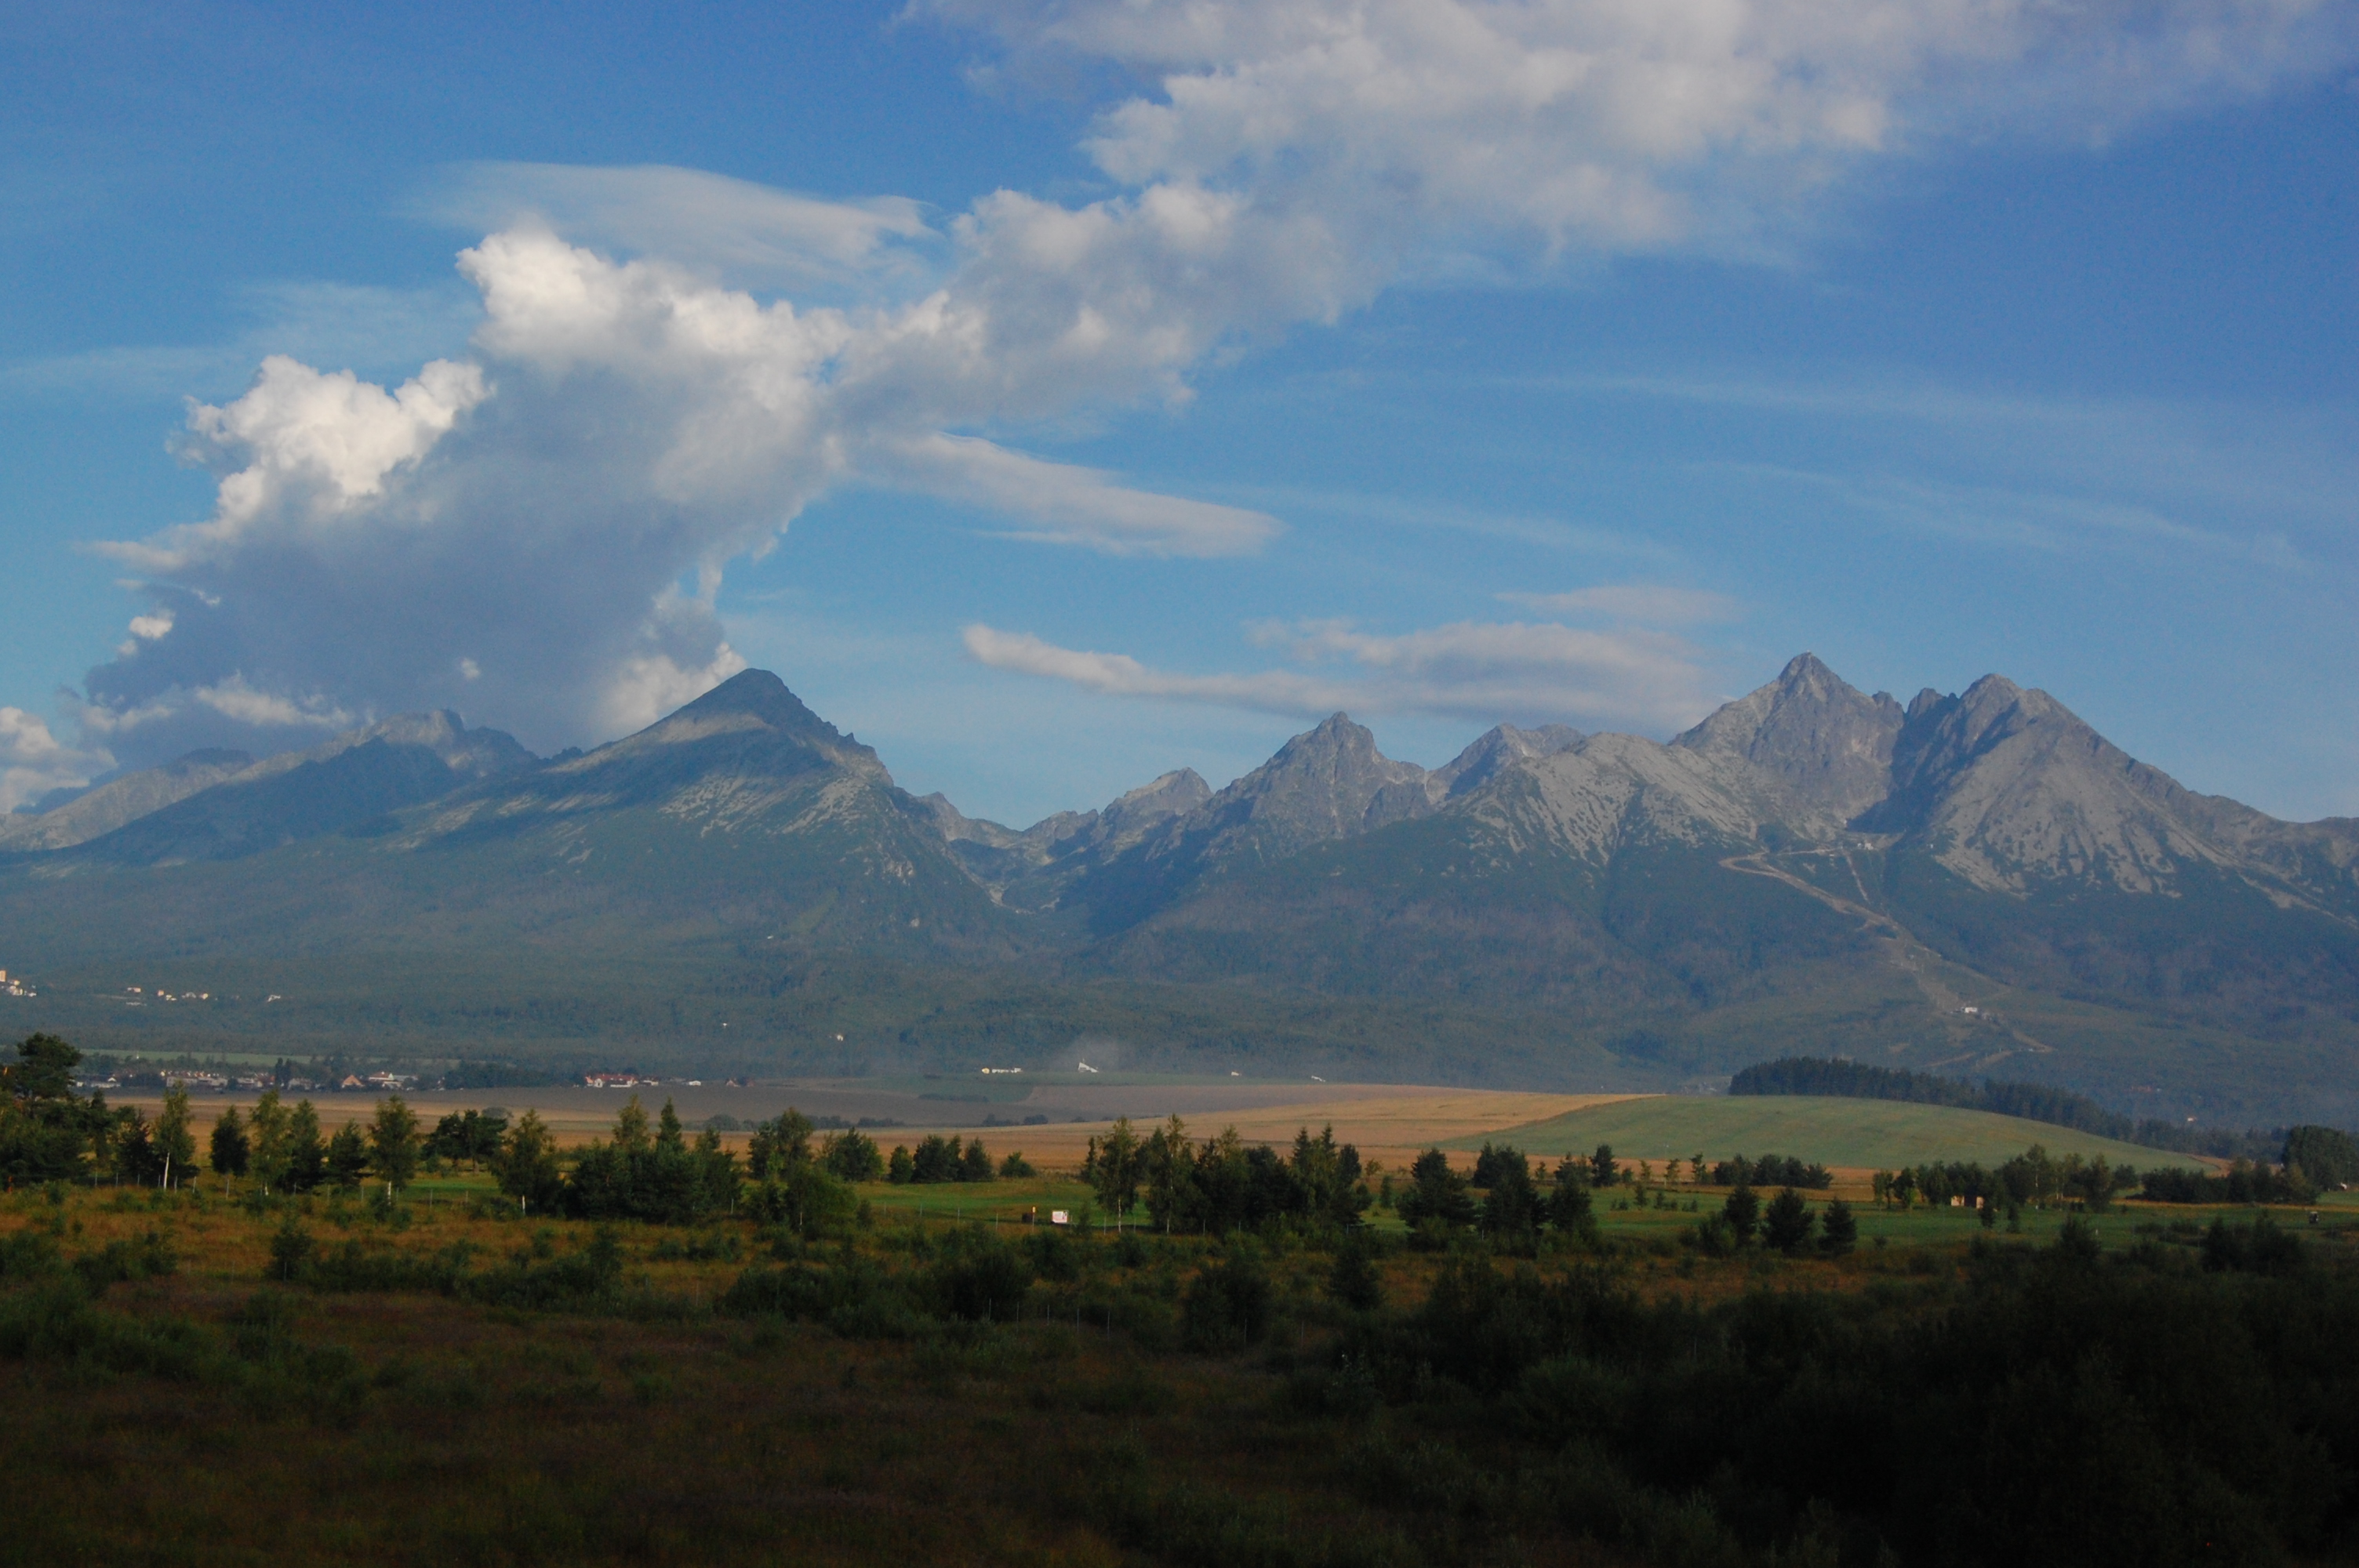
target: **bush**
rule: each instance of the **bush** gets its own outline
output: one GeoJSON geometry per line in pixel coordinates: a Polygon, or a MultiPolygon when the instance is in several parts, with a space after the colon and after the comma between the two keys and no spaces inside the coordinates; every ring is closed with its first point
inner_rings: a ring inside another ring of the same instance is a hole
{"type": "Polygon", "coordinates": [[[745,1269],[716,1304],[724,1314],[745,1317],[780,1317],[821,1323],[848,1338],[910,1338],[925,1331],[925,1325],[902,1283],[871,1262],[857,1260],[827,1269],[797,1263],[745,1269]]]}
{"type": "Polygon", "coordinates": [[[1233,1242],[1223,1260],[1200,1271],[1182,1299],[1182,1337],[1190,1348],[1214,1353],[1232,1351],[1259,1341],[1268,1329],[1273,1292],[1272,1282],[1248,1242],[1233,1242]]]}
{"type": "Polygon", "coordinates": [[[882,1180],[886,1173],[886,1161],[874,1141],[854,1128],[832,1134],[822,1144],[821,1164],[829,1174],[842,1182],[857,1184],[882,1180]]]}
{"type": "Polygon", "coordinates": [[[268,1278],[284,1281],[293,1281],[303,1276],[315,1251],[315,1242],[311,1234],[299,1227],[290,1217],[271,1238],[268,1278]]]}
{"type": "Polygon", "coordinates": [[[1033,1279],[1031,1266],[1018,1250],[981,1227],[951,1232],[942,1255],[932,1267],[928,1282],[929,1296],[943,1315],[969,1321],[1003,1322],[1019,1318],[1033,1279]]]}
{"type": "Polygon", "coordinates": [[[1335,1253],[1325,1287],[1332,1299],[1354,1311],[1368,1312],[1381,1307],[1383,1301],[1383,1281],[1376,1265],[1376,1253],[1369,1239],[1355,1232],[1348,1235],[1335,1253]]]}
{"type": "Polygon", "coordinates": [[[2268,1216],[2263,1215],[2245,1224],[2232,1226],[2216,1217],[2203,1238],[2201,1254],[2204,1270],[2214,1272],[2246,1272],[2282,1277],[2301,1273],[2307,1258],[2300,1239],[2278,1227],[2268,1216]]]}

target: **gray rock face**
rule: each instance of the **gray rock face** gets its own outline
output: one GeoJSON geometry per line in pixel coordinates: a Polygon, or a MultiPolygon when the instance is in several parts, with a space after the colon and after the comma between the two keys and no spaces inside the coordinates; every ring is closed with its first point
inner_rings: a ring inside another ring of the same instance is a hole
{"type": "Polygon", "coordinates": [[[1429,775],[1429,793],[1439,801],[1473,792],[1516,763],[1536,757],[1553,755],[1579,745],[1585,739],[1580,730],[1558,723],[1526,730],[1504,722],[1471,742],[1457,757],[1429,775]]]}
{"type": "Polygon", "coordinates": [[[1149,784],[1128,792],[1111,803],[1099,816],[1104,835],[1101,847],[1115,851],[1126,849],[1169,821],[1201,807],[1212,797],[1209,784],[1190,767],[1165,773],[1149,784]]]}
{"type": "Polygon", "coordinates": [[[1769,814],[1815,837],[1830,833],[1878,804],[1890,792],[1893,752],[1906,716],[1888,693],[1868,697],[1844,682],[1815,656],[1806,653],[1792,659],[1775,681],[1717,710],[1672,743],[1722,762],[1741,764],[1759,777],[1756,785],[1769,814]]]}
{"type": "Polygon", "coordinates": [[[1218,860],[1243,854],[1263,860],[1277,860],[1310,845],[1353,835],[1430,811],[1425,769],[1383,757],[1376,748],[1373,733],[1339,711],[1310,730],[1288,741],[1269,762],[1223,790],[1175,825],[1178,831],[1205,833],[1204,858],[1218,860]]]}
{"type": "Polygon", "coordinates": [[[2136,893],[2173,893],[2188,872],[2201,871],[2245,881],[2279,902],[2351,912],[2359,839],[2348,822],[2289,825],[2223,798],[2200,795],[2116,748],[2049,694],[1989,675],[1958,696],[1920,693],[1895,745],[1890,795],[1858,819],[1858,827],[1925,844],[1942,865],[1983,890],[2019,894],[2043,885],[2084,885],[2136,893]]]}
{"type": "Polygon", "coordinates": [[[1055,908],[1071,884],[1101,861],[1127,850],[1170,821],[1201,806],[1212,793],[1195,771],[1183,767],[1125,794],[1101,810],[1057,813],[1020,831],[989,821],[967,818],[939,793],[920,801],[966,871],[1005,905],[1027,912],[1055,908]]]}
{"type": "Polygon", "coordinates": [[[819,719],[773,673],[746,670],[646,730],[594,750],[468,789],[411,831],[418,841],[499,823],[519,830],[532,824],[645,807],[705,833],[794,832],[843,814],[886,808],[922,816],[923,809],[900,793],[873,750],[819,719]]]}

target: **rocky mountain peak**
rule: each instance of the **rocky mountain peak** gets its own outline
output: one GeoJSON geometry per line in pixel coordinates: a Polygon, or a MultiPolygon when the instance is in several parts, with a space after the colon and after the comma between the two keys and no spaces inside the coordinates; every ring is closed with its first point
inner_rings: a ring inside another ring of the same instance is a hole
{"type": "Polygon", "coordinates": [[[891,781],[875,752],[819,717],[772,672],[749,668],[642,730],[562,765],[569,771],[587,773],[627,764],[636,768],[649,752],[687,746],[707,755],[701,766],[716,766],[724,754],[732,771],[792,772],[815,764],[832,764],[889,785],[891,781]]]}
{"type": "Polygon", "coordinates": [[[820,728],[832,734],[836,732],[803,703],[773,671],[748,668],[734,676],[678,709],[671,717],[741,713],[756,717],[773,727],[790,730],[820,728]]]}
{"type": "Polygon", "coordinates": [[[1553,755],[1579,745],[1584,738],[1581,731],[1564,724],[1550,724],[1526,730],[1512,724],[1500,724],[1471,742],[1458,756],[1429,776],[1429,789],[1440,798],[1453,798],[1477,789],[1516,763],[1530,758],[1553,755]]]}
{"type": "Polygon", "coordinates": [[[1253,819],[1303,843],[1346,836],[1414,812],[1424,798],[1425,769],[1386,758],[1377,750],[1373,733],[1340,711],[1310,730],[1288,741],[1268,762],[1212,797],[1197,815],[1211,815],[1231,822],[1253,819]],[[1371,822],[1370,809],[1390,786],[1410,785],[1408,801],[1397,798],[1371,822]]]}
{"type": "Polygon", "coordinates": [[[1105,807],[1099,817],[1111,838],[1128,840],[1160,822],[1204,806],[1213,794],[1207,784],[1193,769],[1185,767],[1164,774],[1147,784],[1127,792],[1105,807]]]}
{"type": "Polygon", "coordinates": [[[1814,655],[1805,653],[1791,660],[1774,681],[1722,708],[1672,743],[1726,762],[1741,764],[1767,780],[1772,796],[1810,817],[1813,827],[1839,826],[1870,808],[1888,792],[1893,749],[1907,717],[1897,701],[1885,692],[1870,697],[1846,683],[1814,655]]]}

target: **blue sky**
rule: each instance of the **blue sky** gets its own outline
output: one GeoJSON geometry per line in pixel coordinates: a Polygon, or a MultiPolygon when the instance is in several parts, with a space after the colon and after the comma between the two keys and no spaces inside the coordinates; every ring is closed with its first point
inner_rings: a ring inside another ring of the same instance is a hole
{"type": "Polygon", "coordinates": [[[1222,784],[1336,705],[1371,723],[1388,752],[1433,763],[1498,719],[1668,734],[1809,647],[1865,688],[1954,690],[1991,669],[2049,689],[2118,742],[2190,784],[2295,817],[2358,813],[2359,34],[2346,7],[2264,2],[2013,7],[1721,0],[1653,5],[948,4],[926,6],[635,8],[93,6],[13,16],[0,78],[0,791],[7,803],[206,743],[277,750],[371,715],[446,704],[545,749],[609,739],[745,663],[776,669],[822,713],[877,746],[903,784],[1012,822],[1092,804],[1182,762],[1222,784]]]}

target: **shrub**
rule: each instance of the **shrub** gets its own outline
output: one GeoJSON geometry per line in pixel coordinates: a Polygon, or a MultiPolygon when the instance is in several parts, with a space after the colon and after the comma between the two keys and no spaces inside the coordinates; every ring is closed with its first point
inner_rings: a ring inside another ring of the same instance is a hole
{"type": "Polygon", "coordinates": [[[1200,1271],[1182,1299],[1182,1336],[1189,1347],[1214,1353],[1232,1351],[1260,1341],[1268,1327],[1273,1292],[1271,1281],[1249,1243],[1234,1242],[1222,1260],[1200,1271]]]}
{"type": "Polygon", "coordinates": [[[1033,1278],[1031,1267],[1021,1252],[987,1231],[979,1228],[951,1232],[943,1253],[929,1272],[929,1294],[943,1315],[971,1321],[1007,1321],[1020,1317],[1033,1278]]]}
{"type": "Polygon", "coordinates": [[[1357,1232],[1349,1234],[1335,1253],[1325,1287],[1332,1299],[1354,1311],[1368,1312],[1381,1307],[1383,1300],[1383,1283],[1373,1245],[1357,1232]]]}
{"type": "Polygon", "coordinates": [[[2223,1217],[2216,1217],[2203,1237],[2201,1254],[2204,1270],[2215,1272],[2246,1272],[2283,1277],[2300,1273],[2306,1261],[2305,1249],[2299,1238],[2279,1227],[2265,1214],[2245,1224],[2230,1226],[2223,1217]]]}
{"type": "Polygon", "coordinates": [[[284,1281],[296,1281],[303,1275],[314,1253],[316,1242],[310,1234],[298,1227],[290,1217],[271,1238],[268,1278],[284,1281]]]}

